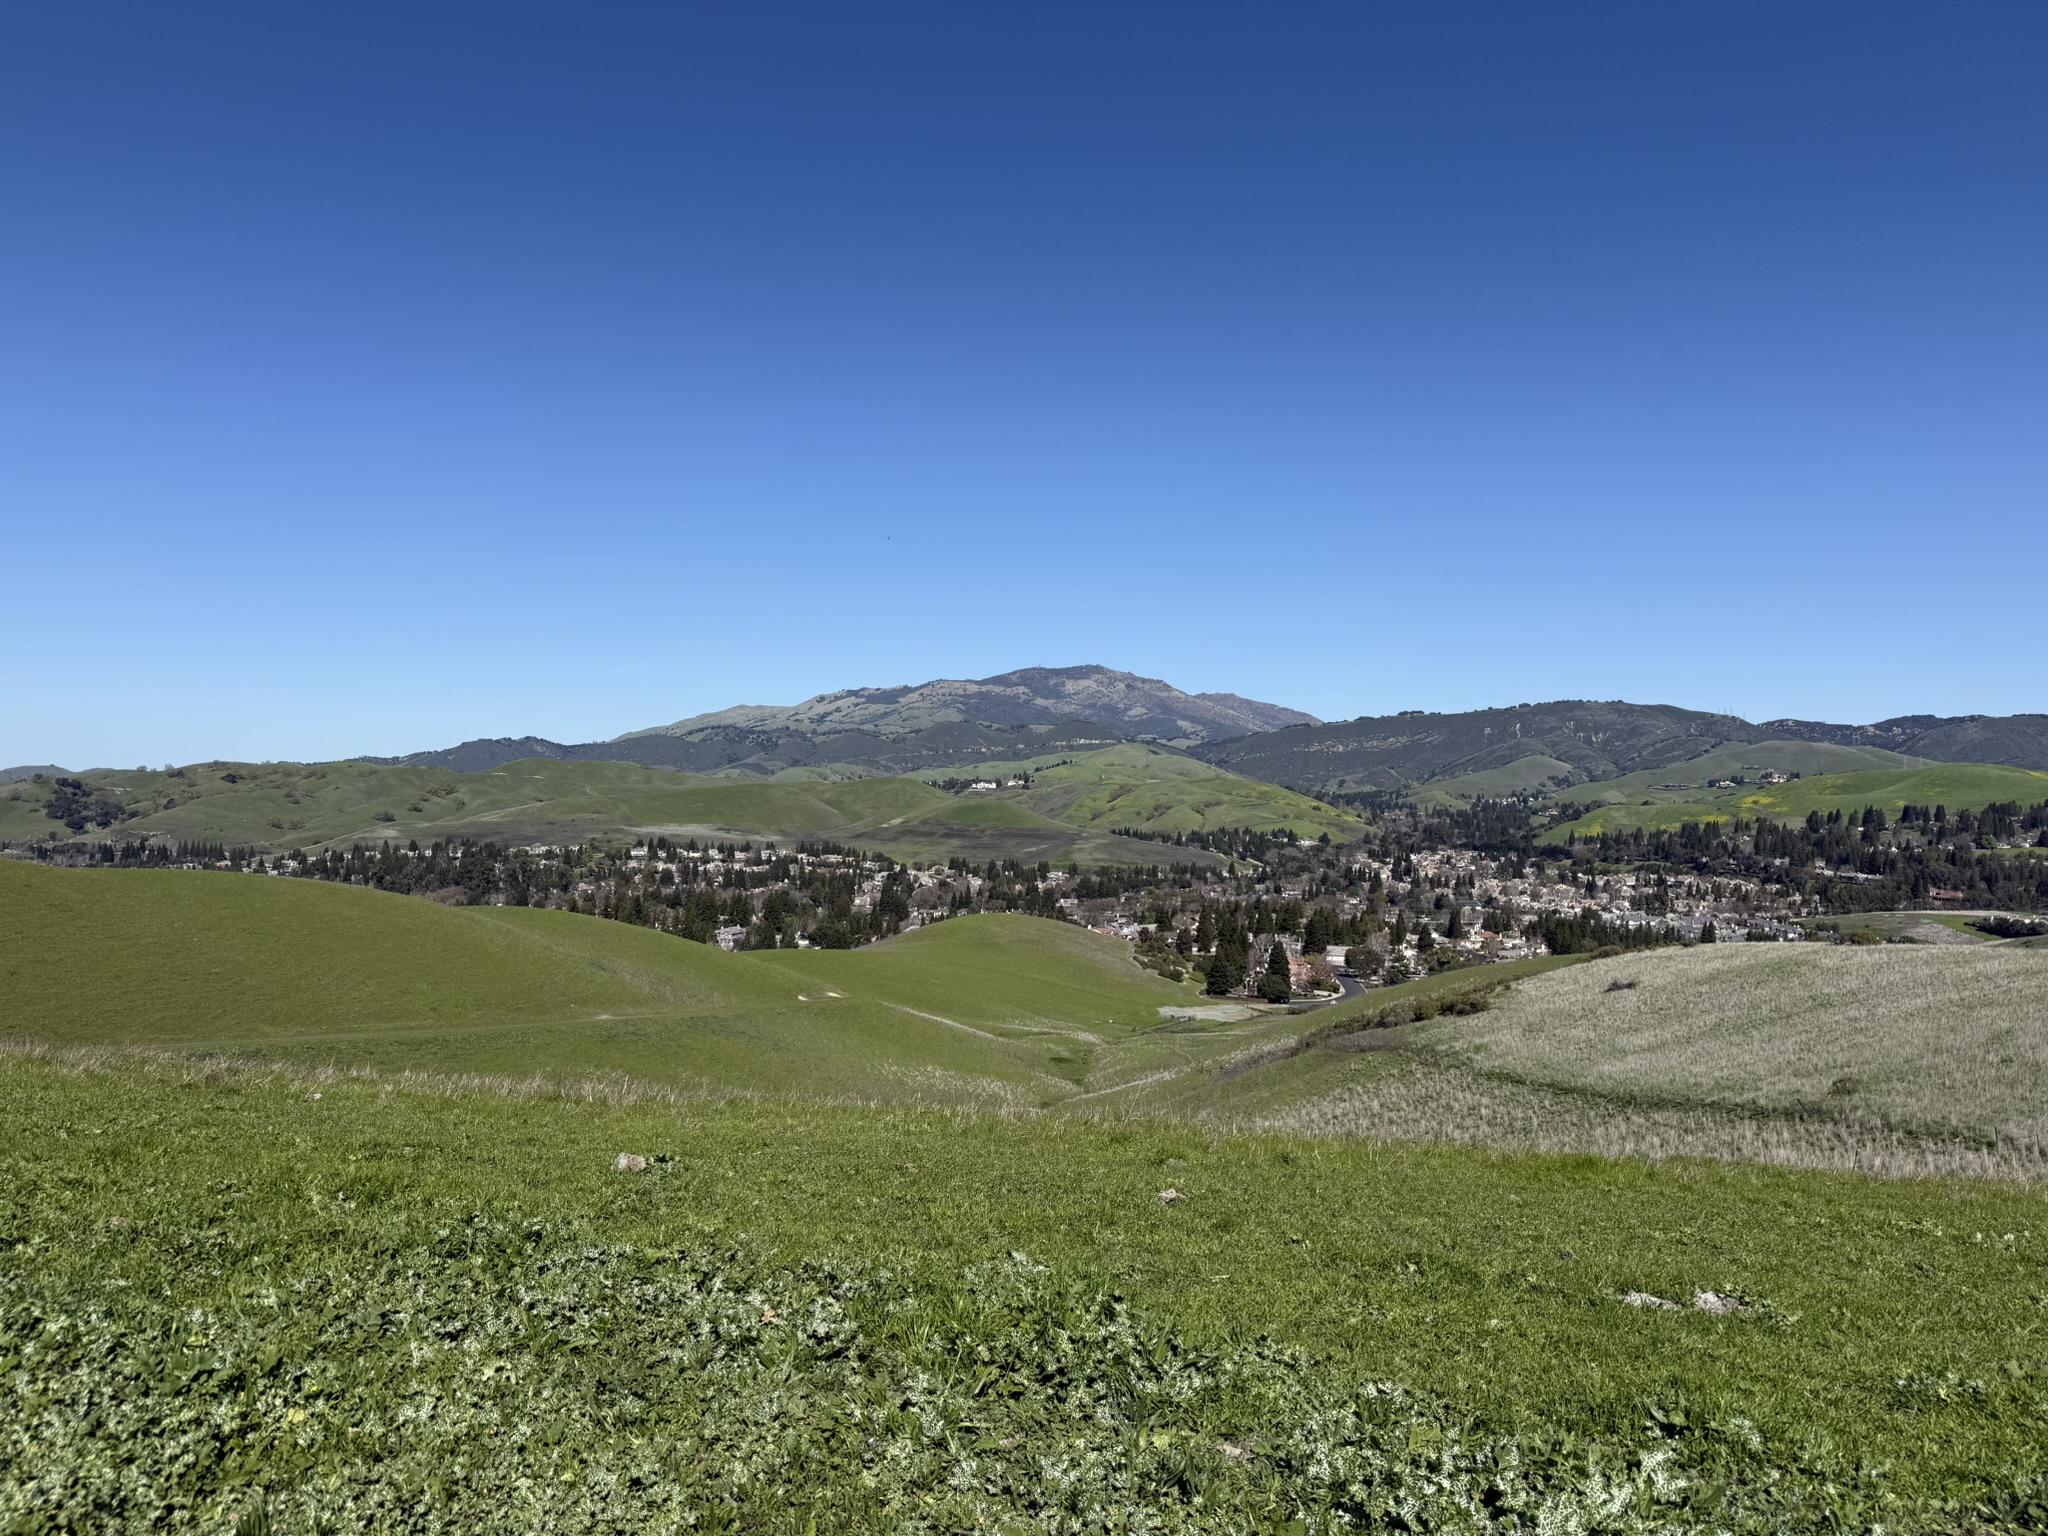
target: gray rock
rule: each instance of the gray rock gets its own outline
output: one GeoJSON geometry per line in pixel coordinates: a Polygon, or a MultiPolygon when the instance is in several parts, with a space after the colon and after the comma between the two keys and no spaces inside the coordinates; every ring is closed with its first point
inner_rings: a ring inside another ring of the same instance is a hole
{"type": "Polygon", "coordinates": [[[1183,1202],[1187,1197],[1175,1188],[1169,1188],[1160,1192],[1158,1196],[1159,1201],[1165,1205],[1170,1205],[1183,1202]]]}
{"type": "Polygon", "coordinates": [[[1626,1305],[1639,1308],[1652,1309],[1681,1310],[1679,1303],[1647,1293],[1638,1291],[1631,1291],[1622,1298],[1626,1305]]]}
{"type": "Polygon", "coordinates": [[[623,1152],[615,1159],[614,1171],[635,1173],[644,1172],[649,1164],[644,1156],[623,1152]]]}

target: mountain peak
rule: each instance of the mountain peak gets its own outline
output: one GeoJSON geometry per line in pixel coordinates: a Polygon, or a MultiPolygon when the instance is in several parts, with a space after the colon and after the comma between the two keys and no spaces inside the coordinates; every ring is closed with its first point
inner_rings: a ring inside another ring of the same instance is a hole
{"type": "Polygon", "coordinates": [[[788,730],[826,736],[854,731],[887,738],[963,722],[1006,727],[1054,726],[1089,720],[1126,737],[1185,747],[1249,733],[1320,722],[1302,712],[1225,693],[1191,694],[1161,680],[1092,664],[1060,668],[1030,667],[976,680],[940,679],[921,684],[845,689],[818,695],[792,706],[742,706],[630,733],[620,740],[653,735],[688,736],[715,730],[788,730]]]}

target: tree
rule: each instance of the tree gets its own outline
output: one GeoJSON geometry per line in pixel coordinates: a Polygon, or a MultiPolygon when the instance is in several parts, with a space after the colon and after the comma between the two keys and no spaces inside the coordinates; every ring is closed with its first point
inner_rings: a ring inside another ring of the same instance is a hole
{"type": "Polygon", "coordinates": [[[60,776],[52,780],[38,773],[31,783],[51,785],[44,813],[48,818],[63,822],[73,833],[82,832],[89,826],[105,828],[134,816],[112,792],[89,784],[77,778],[60,776]]]}
{"type": "Polygon", "coordinates": [[[1289,957],[1283,943],[1276,939],[1269,952],[1258,990],[1261,998],[1267,1002],[1284,1003],[1292,997],[1291,973],[1289,957]]]}
{"type": "Polygon", "coordinates": [[[1249,942],[1244,930],[1233,921],[1220,929],[1207,973],[1206,991],[1211,995],[1228,995],[1242,987],[1249,972],[1249,942]]]}

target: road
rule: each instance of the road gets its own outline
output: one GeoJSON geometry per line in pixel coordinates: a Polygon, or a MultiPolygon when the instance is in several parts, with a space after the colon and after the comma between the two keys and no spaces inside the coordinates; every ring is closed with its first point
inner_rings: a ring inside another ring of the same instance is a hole
{"type": "Polygon", "coordinates": [[[1367,990],[1364,984],[1351,975],[1340,974],[1337,978],[1342,990],[1337,997],[1318,1001],[1310,1005],[1317,1008],[1330,1007],[1363,995],[1367,990]]]}

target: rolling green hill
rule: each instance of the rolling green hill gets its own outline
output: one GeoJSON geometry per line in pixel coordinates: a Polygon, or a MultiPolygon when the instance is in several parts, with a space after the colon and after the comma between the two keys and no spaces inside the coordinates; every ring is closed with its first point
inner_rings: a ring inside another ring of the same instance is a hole
{"type": "Polygon", "coordinates": [[[205,873],[71,870],[0,860],[0,1014],[6,1033],[64,1044],[134,1044],[285,1059],[563,1079],[605,1072],[684,1087],[817,1093],[906,1101],[1048,1104],[1080,1092],[1083,1078],[1143,1070],[1156,1052],[1135,1034],[1159,1025],[1159,1008],[1193,996],[1136,966],[1126,945],[1075,927],[1026,917],[962,917],[856,952],[778,951],[731,954],[637,927],[558,912],[511,908],[445,908],[410,898],[310,881],[205,873]]]}
{"type": "MultiPolygon", "coordinates": [[[[117,796],[132,817],[97,835],[127,838],[159,837],[284,849],[377,840],[465,836],[504,843],[559,842],[661,833],[681,838],[831,839],[905,857],[1148,863],[1159,859],[1159,848],[1009,803],[996,810],[903,778],[768,781],[709,778],[623,763],[529,759],[478,773],[351,762],[312,765],[211,763],[170,771],[93,771],[87,780],[117,796]]],[[[0,841],[69,836],[45,815],[46,788],[19,782],[0,794],[0,841]]]]}
{"type": "Polygon", "coordinates": [[[1394,1505],[1443,1529],[1486,1507],[1592,1530],[1627,1498],[1633,1530],[2018,1529],[2042,1471],[2038,1299],[2048,1279],[2038,1193],[1986,1184],[1647,1161],[1639,1127],[1618,1160],[1395,1145],[1372,1137],[1512,1144],[1525,1120],[1583,1134],[1588,1104],[1620,1124],[1634,1098],[1723,1096],[1765,1120],[1786,1101],[1754,1094],[1726,1040],[1758,1045],[1801,1103],[1867,1061],[1873,1105],[1918,1074],[1973,1097],[2015,1043],[2011,976],[1926,972],[1866,989],[1886,1006],[1874,1048],[1843,1003],[1871,975],[1993,950],[1711,950],[1438,976],[1311,1019],[1275,1017],[1239,1031],[1162,1025],[1157,1000],[1178,996],[1097,935],[1025,918],[958,919],[863,952],[726,955],[646,931],[557,913],[443,907],[358,889],[235,875],[50,869],[0,861],[0,1013],[12,1031],[66,1043],[155,1045],[157,1054],[0,1045],[0,1519],[26,1527],[55,1511],[71,1529],[391,1529],[428,1509],[444,1529],[648,1528],[656,1516],[744,1511],[759,1529],[1034,1529],[1063,1518],[1072,1491],[1179,1533],[1285,1528],[1288,1511],[1338,1500],[1353,1529],[1394,1505]],[[1519,975],[1490,1012],[1391,1024],[1385,1013],[1519,975]],[[1948,1048],[1922,1018],[1953,993],[1982,1024],[1948,1048]],[[1003,1107],[1003,1115],[820,1103],[817,1094],[1003,1107]],[[1217,1135],[1232,1115],[1316,1135],[1217,1135]],[[1791,1036],[1769,1027],[1784,1004],[1818,1011],[1791,1036]],[[1111,1123],[1015,1112],[1049,1101],[1111,1123]],[[239,1057],[198,1067],[161,1051],[239,1057]]]}
{"type": "Polygon", "coordinates": [[[2044,1458],[2033,1347],[2047,1272],[2036,1196],[1988,1186],[1201,1134],[1169,1123],[1095,1127],[1037,1119],[766,1103],[569,1100],[436,1084],[0,1055],[0,1359],[0,1519],[79,1530],[645,1530],[746,1525],[765,1532],[1077,1529],[1080,1499],[1160,1533],[1371,1529],[1391,1506],[1415,1529],[1483,1529],[1470,1512],[1501,1509],[1529,1528],[1797,1535],[1848,1530],[2019,1531],[2044,1458]],[[1690,1304],[1700,1289],[1741,1301],[1727,1316],[1690,1304]],[[644,1174],[611,1171],[622,1150],[655,1159],[644,1174]],[[1667,1310],[1624,1304],[1628,1294],[1677,1298],[1667,1310]]]}
{"type": "Polygon", "coordinates": [[[1084,754],[1050,754],[1025,761],[980,763],[947,771],[950,778],[1001,780],[1029,772],[1032,785],[975,797],[983,803],[1007,802],[1056,821],[1089,829],[1132,828],[1163,833],[1203,831],[1229,827],[1292,832],[1309,839],[1326,833],[1338,843],[1355,839],[1364,828],[1357,817],[1282,787],[1238,776],[1191,757],[1145,744],[1127,743],[1084,754]]]}
{"type": "Polygon", "coordinates": [[[943,1508],[949,1523],[1046,1506],[1040,1457],[1064,1446],[1086,1486],[1184,1532],[1239,1529],[1212,1509],[1292,1509],[1334,1443],[1357,1486],[1481,1500],[1499,1468],[1544,1468],[1517,1508],[1575,1520],[1640,1473],[1641,1528],[1789,1530],[2000,1528],[2043,1461],[2037,1300],[2048,1280],[2038,1192],[1953,1176],[2048,1177],[2048,951],[2024,946],[1728,946],[1452,971],[1311,1015],[1169,1022],[1199,999],[1138,969],[1120,941],[1027,917],[958,918],[863,951],[724,953],[635,927],[551,911],[451,907],[350,887],[235,874],[61,869],[0,860],[0,1233],[0,1516],[15,1524],[59,1501],[74,1529],[161,1527],[165,1488],[214,1525],[251,1513],[370,1530],[377,1498],[484,1529],[505,1499],[640,1529],[656,1496],[755,1513],[766,1530],[943,1508]],[[654,1159],[642,1174],[611,1172],[620,1151],[654,1159]],[[1872,1181],[1811,1168],[1945,1176],[1872,1181]]]}
{"type": "Polygon", "coordinates": [[[1854,1112],[1896,1127],[2048,1149],[2048,954],[1998,943],[1847,947],[1824,944],[1700,946],[1574,969],[1520,985],[1489,1013],[1416,1025],[1416,1047],[1528,1082],[1671,1102],[1705,1103],[1768,1111],[1854,1112]],[[1634,985],[1609,990],[1617,977],[1634,985]]]}
{"type": "Polygon", "coordinates": [[[1430,782],[1410,792],[1409,799],[1423,806],[1463,804],[1482,797],[1522,794],[1568,798],[1579,803],[1678,803],[1697,800],[1716,782],[1739,778],[1753,784],[1767,773],[1808,776],[1887,771],[1932,766],[1925,761],[1880,748],[1790,739],[1728,743],[1675,763],[1581,783],[1571,765],[1543,755],[1526,756],[1501,767],[1430,782]]]}
{"type": "Polygon", "coordinates": [[[1544,833],[1543,841],[1562,842],[1572,832],[1584,837],[1610,831],[1671,829],[1687,821],[1766,817],[1782,820],[1802,819],[1813,811],[1857,813],[1872,804],[1894,817],[1904,804],[1944,805],[1953,810],[2011,801],[2030,806],[2048,799],[2048,772],[1987,765],[1946,763],[1813,776],[1773,786],[1750,785],[1703,793],[1690,789],[1643,793],[1631,803],[1607,805],[1544,833]]]}

